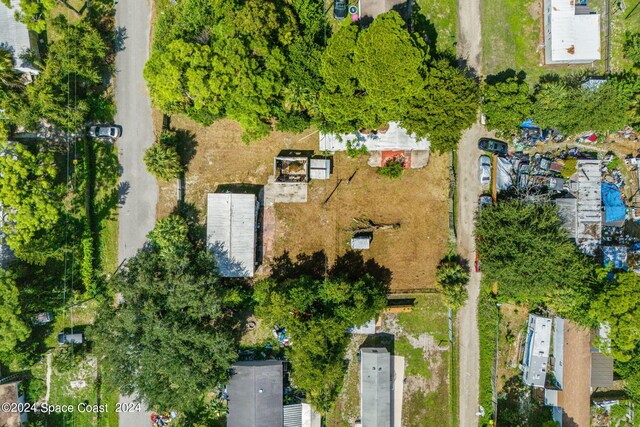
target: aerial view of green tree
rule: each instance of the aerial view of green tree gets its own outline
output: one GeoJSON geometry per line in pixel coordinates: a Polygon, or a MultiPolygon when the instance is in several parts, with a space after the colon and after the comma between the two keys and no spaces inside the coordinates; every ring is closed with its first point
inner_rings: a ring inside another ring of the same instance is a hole
{"type": "Polygon", "coordinates": [[[591,314],[597,322],[605,324],[610,328],[609,339],[603,347],[610,347],[609,351],[612,357],[622,362],[628,362],[637,351],[640,340],[640,331],[637,327],[640,323],[640,277],[633,272],[618,272],[613,279],[609,278],[605,279],[606,286],[596,299],[591,303],[591,314]]]}
{"type": "Polygon", "coordinates": [[[317,56],[319,33],[324,27],[325,22],[320,3],[311,1],[282,2],[250,0],[242,3],[231,0],[218,0],[214,2],[190,0],[164,11],[157,24],[152,54],[145,68],[145,75],[153,103],[166,113],[182,113],[203,124],[209,124],[223,116],[238,121],[244,129],[243,140],[250,141],[264,137],[270,132],[273,122],[281,121],[280,128],[296,128],[307,127],[313,111],[315,83],[306,76],[316,74],[313,58],[317,56]],[[305,65],[302,56],[309,54],[310,65],[305,65]],[[285,65],[291,62],[291,71],[285,65]]]}
{"type": "Polygon", "coordinates": [[[396,11],[390,11],[377,17],[368,28],[362,29],[355,26],[343,26],[329,40],[322,57],[321,75],[325,82],[319,98],[324,128],[338,132],[351,132],[358,129],[376,129],[392,121],[399,121],[410,131],[420,137],[429,137],[434,151],[445,151],[455,147],[462,131],[473,123],[478,101],[476,83],[446,60],[431,60],[428,46],[418,35],[407,30],[404,21],[396,11]]]}
{"type": "Polygon", "coordinates": [[[631,73],[609,76],[604,83],[596,87],[583,88],[582,84],[587,80],[571,76],[560,78],[556,76],[544,76],[535,91],[535,106],[533,116],[537,124],[544,128],[552,128],[557,129],[566,134],[572,134],[591,131],[604,132],[622,129],[627,125],[636,123],[640,117],[638,111],[640,100],[637,91],[640,86],[639,77],[631,73]],[[574,107],[580,104],[580,108],[574,107]]]}
{"type": "Polygon", "coordinates": [[[562,228],[556,207],[550,203],[531,203],[519,200],[510,200],[497,203],[478,211],[476,223],[477,250],[482,264],[483,280],[490,284],[497,283],[498,289],[498,298],[508,301],[533,305],[538,304],[551,307],[561,315],[585,323],[591,323],[588,313],[595,280],[594,269],[589,259],[581,253],[562,228]]]}
{"type": "Polygon", "coordinates": [[[448,306],[454,310],[457,310],[464,306],[468,298],[468,294],[466,286],[469,280],[469,273],[462,264],[460,257],[454,251],[450,251],[440,263],[437,270],[436,275],[437,284],[441,291],[448,306]]]}
{"type": "Polygon", "coordinates": [[[307,399],[319,412],[326,413],[331,407],[341,389],[345,371],[343,359],[346,346],[349,340],[347,330],[351,326],[363,324],[379,315],[386,303],[386,289],[383,283],[366,274],[358,278],[332,273],[329,278],[322,279],[306,275],[282,279],[278,278],[265,279],[256,285],[254,296],[257,303],[256,315],[272,326],[284,326],[293,343],[288,352],[288,356],[292,366],[292,380],[295,386],[306,392],[307,399]]]}
{"type": "Polygon", "coordinates": [[[236,307],[228,302],[227,293],[231,291],[221,283],[217,275],[213,255],[205,249],[203,243],[190,238],[186,221],[180,217],[170,216],[160,221],[150,236],[149,245],[127,261],[123,268],[111,279],[110,286],[117,302],[107,297],[101,307],[95,326],[100,350],[109,376],[122,393],[130,394],[136,391],[144,402],[159,410],[185,411],[196,406],[201,400],[204,392],[226,381],[229,368],[236,357],[230,312],[236,307]]]}
{"type": "Polygon", "coordinates": [[[3,154],[0,158],[0,204],[4,207],[5,223],[3,228],[8,244],[18,257],[32,263],[42,264],[60,248],[51,247],[52,239],[51,232],[57,225],[62,216],[61,205],[63,186],[57,183],[58,170],[52,153],[39,150],[35,147],[28,147],[20,143],[14,143],[0,137],[0,150],[3,154]],[[42,245],[47,241],[51,243],[42,245]]]}
{"type": "Polygon", "coordinates": [[[144,156],[144,159],[147,170],[153,174],[156,178],[168,181],[172,179],[177,179],[184,170],[180,157],[177,150],[177,140],[174,133],[166,131],[161,133],[157,142],[147,149],[144,156]]]}
{"type": "Polygon", "coordinates": [[[8,270],[0,269],[0,359],[5,359],[5,355],[13,351],[16,344],[27,339],[31,331],[28,325],[21,316],[21,308],[18,300],[19,292],[16,283],[16,275],[8,270]]]}
{"type": "Polygon", "coordinates": [[[484,82],[482,93],[483,100],[482,105],[482,109],[486,116],[486,125],[488,129],[498,131],[503,135],[509,136],[517,130],[522,122],[530,117],[533,109],[533,103],[528,83],[523,76],[518,76],[514,72],[504,78],[497,78],[493,79],[489,78],[484,82]]]}

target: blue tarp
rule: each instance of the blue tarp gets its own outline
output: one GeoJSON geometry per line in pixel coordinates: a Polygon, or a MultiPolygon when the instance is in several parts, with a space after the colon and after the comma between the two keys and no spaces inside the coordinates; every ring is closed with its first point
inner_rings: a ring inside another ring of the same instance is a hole
{"type": "Polygon", "coordinates": [[[539,128],[533,123],[533,119],[527,119],[529,120],[525,120],[520,126],[522,128],[539,128]]]}
{"type": "Polygon", "coordinates": [[[615,184],[603,182],[601,185],[602,200],[605,207],[605,222],[608,223],[618,221],[624,219],[626,216],[626,208],[622,198],[622,194],[615,184]]]}

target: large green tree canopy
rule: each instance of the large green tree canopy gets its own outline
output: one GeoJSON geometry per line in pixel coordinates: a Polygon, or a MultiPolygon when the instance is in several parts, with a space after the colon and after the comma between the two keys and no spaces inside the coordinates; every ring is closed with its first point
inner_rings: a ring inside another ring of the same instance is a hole
{"type": "Polygon", "coordinates": [[[369,27],[362,29],[354,25],[341,27],[330,39],[322,57],[321,73],[325,84],[319,99],[325,128],[339,132],[351,132],[359,128],[376,129],[391,121],[400,121],[410,131],[421,137],[429,136],[435,149],[441,151],[455,147],[461,131],[474,122],[477,105],[477,89],[475,83],[450,63],[443,60],[431,60],[428,47],[419,34],[408,32],[404,21],[397,12],[391,11],[378,16],[369,27]]]}
{"type": "Polygon", "coordinates": [[[30,333],[30,329],[27,323],[21,317],[21,310],[18,298],[19,294],[16,284],[16,275],[9,271],[0,269],[0,357],[4,354],[10,353],[18,343],[27,339],[30,333]]]}
{"type": "Polygon", "coordinates": [[[314,85],[307,75],[317,72],[312,68],[317,44],[318,34],[325,24],[321,2],[306,0],[279,1],[250,0],[243,2],[232,0],[187,0],[165,10],[158,20],[152,54],[145,68],[145,76],[153,102],[164,111],[170,113],[182,113],[206,125],[223,116],[235,120],[243,126],[245,140],[257,139],[268,134],[274,119],[290,125],[300,118],[303,127],[307,125],[313,101],[309,94],[314,85]],[[311,67],[304,66],[300,52],[306,52],[311,60],[311,67]],[[293,66],[293,73],[287,70],[289,63],[293,66]]]}
{"type": "Polygon", "coordinates": [[[231,363],[235,360],[234,341],[228,313],[234,306],[229,297],[233,290],[223,285],[217,277],[213,255],[199,242],[192,240],[186,221],[179,216],[170,216],[160,221],[150,236],[149,245],[126,263],[123,269],[111,279],[111,287],[120,297],[116,307],[112,300],[104,301],[96,323],[96,331],[109,374],[123,393],[132,394],[135,390],[142,399],[154,408],[184,411],[196,406],[204,393],[226,380],[231,363]]]}
{"type": "Polygon", "coordinates": [[[613,279],[605,279],[606,285],[596,300],[591,303],[591,314],[594,319],[610,327],[609,343],[611,355],[617,360],[624,362],[629,361],[636,352],[640,343],[640,277],[633,272],[618,272],[613,279]]]}
{"type": "Polygon", "coordinates": [[[293,369],[292,378],[295,385],[306,392],[308,400],[321,412],[327,412],[333,403],[341,388],[344,376],[344,353],[348,340],[347,330],[350,326],[363,324],[380,314],[386,302],[386,288],[384,283],[365,273],[360,274],[358,268],[352,268],[350,274],[331,273],[328,278],[324,279],[305,274],[301,275],[292,275],[288,278],[274,278],[261,281],[256,285],[254,297],[257,302],[256,315],[264,320],[271,326],[284,326],[292,340],[292,345],[288,354],[293,369]]]}
{"type": "Polygon", "coordinates": [[[3,208],[4,222],[3,231],[7,236],[7,242],[18,257],[33,263],[44,263],[49,252],[49,245],[42,245],[43,241],[50,240],[52,231],[58,224],[62,216],[61,205],[63,186],[57,183],[58,173],[53,154],[49,152],[40,151],[17,142],[9,142],[0,135],[0,204],[3,208]]]}
{"type": "Polygon", "coordinates": [[[517,131],[521,123],[532,116],[533,103],[529,86],[523,76],[513,73],[504,73],[504,76],[491,76],[485,81],[482,92],[483,100],[483,105],[482,109],[487,118],[486,122],[488,130],[496,130],[503,134],[508,136],[517,131]]]}
{"type": "Polygon", "coordinates": [[[497,203],[478,211],[476,223],[477,250],[482,264],[483,280],[490,284],[497,282],[499,296],[509,301],[527,303],[531,305],[540,304],[551,307],[563,316],[587,323],[589,305],[592,294],[591,284],[594,283],[594,272],[591,263],[568,238],[566,231],[562,229],[556,206],[549,203],[530,203],[518,200],[510,200],[497,203]]]}

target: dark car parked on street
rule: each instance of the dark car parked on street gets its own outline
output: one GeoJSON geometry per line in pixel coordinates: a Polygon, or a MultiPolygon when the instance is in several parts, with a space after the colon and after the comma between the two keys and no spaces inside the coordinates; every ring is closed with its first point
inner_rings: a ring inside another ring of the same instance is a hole
{"type": "Polygon", "coordinates": [[[508,144],[502,141],[490,138],[480,138],[478,143],[478,147],[482,150],[494,153],[501,155],[506,155],[508,152],[508,144]]]}
{"type": "Polygon", "coordinates": [[[346,0],[335,0],[334,3],[334,18],[338,20],[341,20],[346,18],[348,10],[348,1],[346,0]]]}

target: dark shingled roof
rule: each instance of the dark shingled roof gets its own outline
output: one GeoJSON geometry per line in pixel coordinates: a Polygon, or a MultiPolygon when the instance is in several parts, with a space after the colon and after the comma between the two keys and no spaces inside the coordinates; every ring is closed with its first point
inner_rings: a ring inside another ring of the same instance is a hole
{"type": "Polygon", "coordinates": [[[233,365],[232,374],[228,386],[228,393],[229,397],[227,427],[274,427],[283,425],[283,367],[281,361],[272,360],[256,361],[238,362],[233,365]]]}

